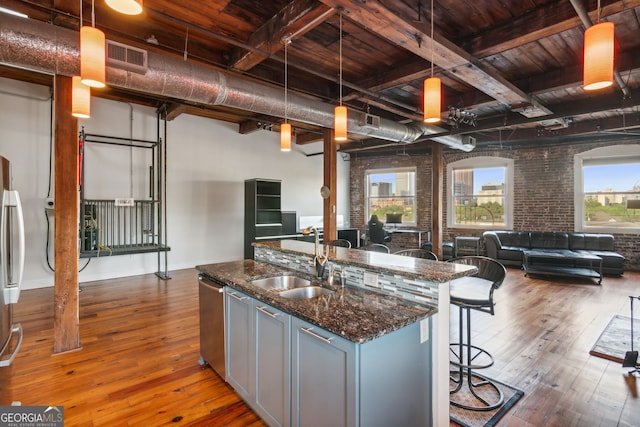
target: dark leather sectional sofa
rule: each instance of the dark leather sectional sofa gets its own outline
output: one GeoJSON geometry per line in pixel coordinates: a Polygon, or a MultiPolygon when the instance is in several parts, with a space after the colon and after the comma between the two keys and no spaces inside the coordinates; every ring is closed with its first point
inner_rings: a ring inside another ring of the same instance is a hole
{"type": "MultiPolygon", "coordinates": [[[[602,258],[602,274],[609,275],[623,275],[625,258],[614,250],[614,235],[608,234],[545,232],[504,231],[485,231],[483,235],[485,249],[488,256],[506,265],[521,266],[523,262],[523,250],[532,249],[548,250],[558,253],[570,255],[574,253],[595,255],[602,258]]],[[[576,259],[566,260],[573,263],[576,259]]]]}

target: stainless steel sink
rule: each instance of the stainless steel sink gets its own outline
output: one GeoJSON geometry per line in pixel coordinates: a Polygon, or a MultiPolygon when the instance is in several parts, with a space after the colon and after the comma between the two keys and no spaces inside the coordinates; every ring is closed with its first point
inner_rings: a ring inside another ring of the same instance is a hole
{"type": "Polygon", "coordinates": [[[280,275],[282,276],[277,276],[253,280],[251,284],[266,290],[284,290],[302,288],[310,286],[310,281],[307,279],[293,275],[280,275]]]}
{"type": "Polygon", "coordinates": [[[329,289],[318,286],[308,286],[299,288],[287,290],[280,293],[280,297],[281,296],[285,298],[296,299],[309,299],[317,297],[323,295],[327,295],[335,293],[335,292],[329,289]]]}

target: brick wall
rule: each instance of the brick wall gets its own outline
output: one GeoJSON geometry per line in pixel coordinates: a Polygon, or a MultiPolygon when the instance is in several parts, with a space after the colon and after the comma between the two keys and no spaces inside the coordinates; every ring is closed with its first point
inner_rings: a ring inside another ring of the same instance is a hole
{"type": "MultiPolygon", "coordinates": [[[[607,145],[603,143],[584,143],[574,144],[560,142],[556,144],[508,146],[501,148],[477,148],[469,153],[445,149],[444,157],[445,169],[447,164],[471,157],[490,156],[514,159],[514,230],[527,231],[551,231],[574,232],[574,154],[607,145]]],[[[418,216],[418,228],[430,229],[431,224],[431,155],[427,153],[408,157],[391,156],[351,158],[351,225],[365,225],[364,215],[364,174],[366,169],[417,166],[418,216]]],[[[625,269],[640,270],[640,236],[636,234],[616,234],[616,250],[627,258],[625,269]]],[[[446,201],[443,216],[443,241],[453,241],[456,235],[473,235],[480,236],[484,230],[450,229],[446,227],[446,201]]],[[[445,189],[448,184],[446,175],[444,181],[445,189]]]]}

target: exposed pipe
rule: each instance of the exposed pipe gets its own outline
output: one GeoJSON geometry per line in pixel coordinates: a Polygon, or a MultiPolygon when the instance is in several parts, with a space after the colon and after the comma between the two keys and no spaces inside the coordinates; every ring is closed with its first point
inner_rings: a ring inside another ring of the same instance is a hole
{"type": "MultiPolygon", "coordinates": [[[[148,70],[144,75],[108,66],[106,70],[106,81],[110,86],[203,104],[224,106],[284,118],[285,110],[282,88],[261,83],[208,67],[167,57],[148,51],[148,70]]],[[[79,38],[77,32],[30,19],[24,19],[0,13],[0,63],[14,67],[23,68],[47,74],[56,74],[70,76],[77,75],[79,71],[79,38]]],[[[444,131],[439,128],[418,123],[414,125],[404,125],[381,117],[379,127],[366,126],[365,113],[349,109],[348,132],[360,135],[402,143],[412,143],[422,136],[444,131]]],[[[311,99],[293,93],[288,96],[288,119],[327,128],[333,128],[333,105],[311,99]]],[[[465,137],[456,135],[433,138],[436,142],[467,151],[473,148],[463,142],[465,137]]]]}
{"type": "MultiPolygon", "coordinates": [[[[582,2],[582,0],[570,0],[570,2],[584,26],[586,30],[593,25],[585,6],[582,2]]],[[[618,71],[614,69],[613,76],[616,83],[619,87],[623,93],[624,97],[627,98],[631,95],[628,87],[625,83],[618,71]]]]}

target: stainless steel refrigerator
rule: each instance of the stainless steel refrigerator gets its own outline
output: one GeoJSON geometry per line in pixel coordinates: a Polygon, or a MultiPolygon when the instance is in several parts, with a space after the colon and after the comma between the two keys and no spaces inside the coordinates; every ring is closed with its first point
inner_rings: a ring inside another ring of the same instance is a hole
{"type": "Polygon", "coordinates": [[[24,243],[24,224],[20,199],[17,191],[11,189],[11,176],[10,163],[5,157],[0,157],[0,199],[1,203],[0,216],[0,354],[0,405],[11,405],[15,400],[12,387],[12,365],[22,343],[22,327],[18,324],[13,324],[12,305],[18,301],[23,272],[25,248],[24,243]]]}

